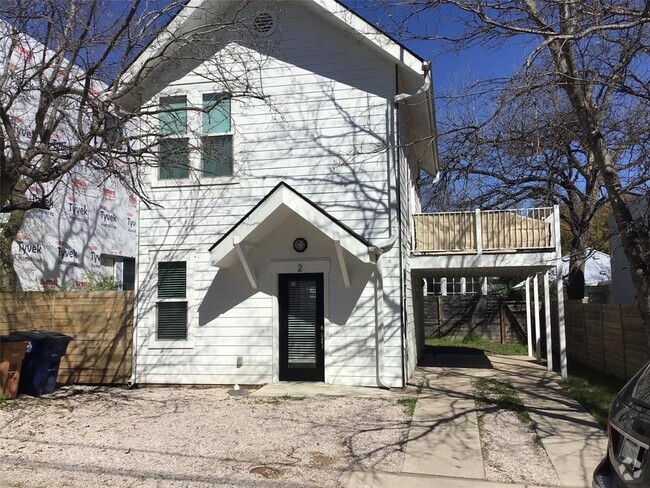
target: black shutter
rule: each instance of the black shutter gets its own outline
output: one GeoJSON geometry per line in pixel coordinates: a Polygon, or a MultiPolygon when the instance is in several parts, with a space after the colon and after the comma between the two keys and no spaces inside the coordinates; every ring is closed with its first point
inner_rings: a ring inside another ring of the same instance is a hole
{"type": "Polygon", "coordinates": [[[160,262],[158,265],[158,298],[186,298],[186,262],[160,262]]]}
{"type": "MultiPolygon", "coordinates": [[[[157,314],[157,338],[163,340],[183,340],[187,338],[187,302],[183,301],[162,301],[158,303],[157,314]]],[[[186,298],[186,262],[162,262],[158,263],[158,299],[177,298],[186,298]]]]}
{"type": "Polygon", "coordinates": [[[158,302],[158,318],[157,339],[164,340],[183,340],[187,338],[187,302],[158,302]]]}

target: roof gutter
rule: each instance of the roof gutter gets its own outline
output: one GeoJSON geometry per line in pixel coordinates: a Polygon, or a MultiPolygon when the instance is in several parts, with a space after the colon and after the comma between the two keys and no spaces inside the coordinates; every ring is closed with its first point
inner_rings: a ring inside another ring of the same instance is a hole
{"type": "MultiPolygon", "coordinates": [[[[428,116],[429,131],[432,135],[436,135],[435,106],[434,108],[433,86],[431,64],[429,61],[423,61],[422,68],[424,76],[424,84],[414,93],[400,93],[394,97],[394,103],[398,104],[404,102],[409,99],[425,93],[426,99],[426,105],[428,116]]],[[[440,178],[440,173],[439,169],[437,142],[434,141],[431,147],[433,154],[434,162],[436,169],[436,174],[433,183],[437,183],[440,178]]]]}

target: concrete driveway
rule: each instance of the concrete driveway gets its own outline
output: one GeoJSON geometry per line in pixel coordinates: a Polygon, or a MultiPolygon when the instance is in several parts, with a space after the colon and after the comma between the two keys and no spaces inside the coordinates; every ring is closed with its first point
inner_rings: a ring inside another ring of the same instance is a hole
{"type": "Polygon", "coordinates": [[[607,444],[606,436],[593,418],[558,385],[559,377],[536,363],[533,358],[517,356],[496,356],[448,354],[427,355],[414,376],[413,382],[423,385],[413,417],[401,473],[397,474],[350,472],[345,475],[343,481],[348,486],[401,487],[408,486],[413,488],[437,485],[450,487],[503,486],[535,486],[535,484],[505,484],[486,481],[476,410],[471,383],[472,378],[487,377],[504,380],[513,385],[531,417],[542,444],[562,486],[567,487],[590,487],[593,471],[604,455],[607,444]]]}

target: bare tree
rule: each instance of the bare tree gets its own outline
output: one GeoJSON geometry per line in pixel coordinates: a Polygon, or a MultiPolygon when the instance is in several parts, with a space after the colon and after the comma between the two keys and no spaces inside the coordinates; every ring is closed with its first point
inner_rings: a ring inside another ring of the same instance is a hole
{"type": "MultiPolygon", "coordinates": [[[[526,80],[517,76],[492,101],[481,91],[482,83],[465,90],[465,94],[448,95],[448,116],[441,118],[446,130],[441,142],[441,157],[443,173],[441,184],[426,186],[427,205],[434,208],[467,207],[503,207],[523,205],[550,205],[558,203],[562,206],[563,247],[569,258],[569,298],[582,298],[584,294],[584,268],[592,242],[592,225],[597,216],[602,217],[605,207],[609,208],[600,173],[590,153],[580,145],[578,124],[564,94],[552,85],[532,91],[525,89],[535,82],[529,76],[538,74],[531,69],[526,80]],[[479,119],[474,109],[478,106],[493,106],[489,116],[479,119]]],[[[646,114],[613,112],[608,118],[607,125],[623,128],[627,138],[640,143],[621,141],[615,164],[620,174],[626,175],[626,191],[641,189],[648,183],[649,173],[636,171],[647,159],[649,148],[643,144],[643,121],[649,122],[646,114]]]]}
{"type": "MultiPolygon", "coordinates": [[[[250,80],[259,74],[265,58],[238,59],[239,73],[224,72],[214,55],[228,42],[252,43],[256,36],[249,35],[254,24],[241,15],[247,1],[217,7],[215,2],[187,9],[185,0],[113,2],[106,0],[6,0],[0,8],[0,289],[19,289],[20,285],[14,266],[11,247],[28,211],[51,206],[50,197],[68,174],[81,164],[116,180],[146,203],[150,203],[142,181],[142,166],[168,164],[160,170],[173,172],[169,165],[180,164],[167,147],[161,160],[161,151],[165,144],[165,131],[161,129],[161,117],[169,122],[180,110],[172,105],[152,104],[143,80],[161,80],[180,70],[190,71],[201,63],[214,63],[209,71],[215,84],[223,88],[224,96],[213,101],[213,106],[189,107],[181,109],[208,112],[222,103],[224,98],[239,97],[265,98],[250,80]]],[[[235,57],[237,50],[228,50],[235,57]]]]}
{"type": "MultiPolygon", "coordinates": [[[[611,206],[628,260],[642,315],[650,340],[650,221],[633,216],[629,203],[629,186],[631,181],[641,181],[648,176],[648,117],[650,101],[650,87],[648,75],[650,44],[650,0],[601,0],[586,2],[571,0],[536,0],[510,1],[484,0],[388,0],[381,2],[382,8],[391,8],[391,29],[403,37],[428,40],[449,40],[460,50],[479,44],[498,47],[506,43],[514,43],[529,51],[527,59],[517,74],[509,80],[488,80],[479,87],[493,102],[480,110],[467,137],[473,137],[495,117],[514,113],[539,96],[546,99],[549,92],[559,103],[559,111],[552,114],[567,118],[556,126],[551,122],[542,148],[548,149],[547,142],[566,138],[561,128],[572,123],[565,151],[559,151],[548,160],[550,166],[539,170],[548,174],[549,184],[579,173],[583,183],[582,192],[590,202],[602,190],[611,206]],[[432,31],[438,26],[426,26],[426,19],[444,11],[446,20],[451,17],[459,28],[458,34],[445,37],[432,31]]],[[[535,151],[535,160],[547,157],[546,151],[535,151]]],[[[502,153],[499,137],[493,145],[502,153]]],[[[506,175],[517,169],[511,166],[504,169],[506,175]]]]}

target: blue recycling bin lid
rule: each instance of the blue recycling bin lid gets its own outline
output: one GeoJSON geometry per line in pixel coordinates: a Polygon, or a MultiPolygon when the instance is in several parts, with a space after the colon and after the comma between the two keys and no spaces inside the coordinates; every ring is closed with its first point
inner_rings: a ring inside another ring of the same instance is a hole
{"type": "Polygon", "coordinates": [[[45,354],[50,355],[53,350],[59,356],[64,356],[68,344],[72,339],[72,337],[57,332],[37,330],[34,331],[19,331],[11,332],[10,335],[15,337],[19,340],[28,341],[27,352],[28,354],[35,350],[35,352],[39,351],[45,354]]]}

